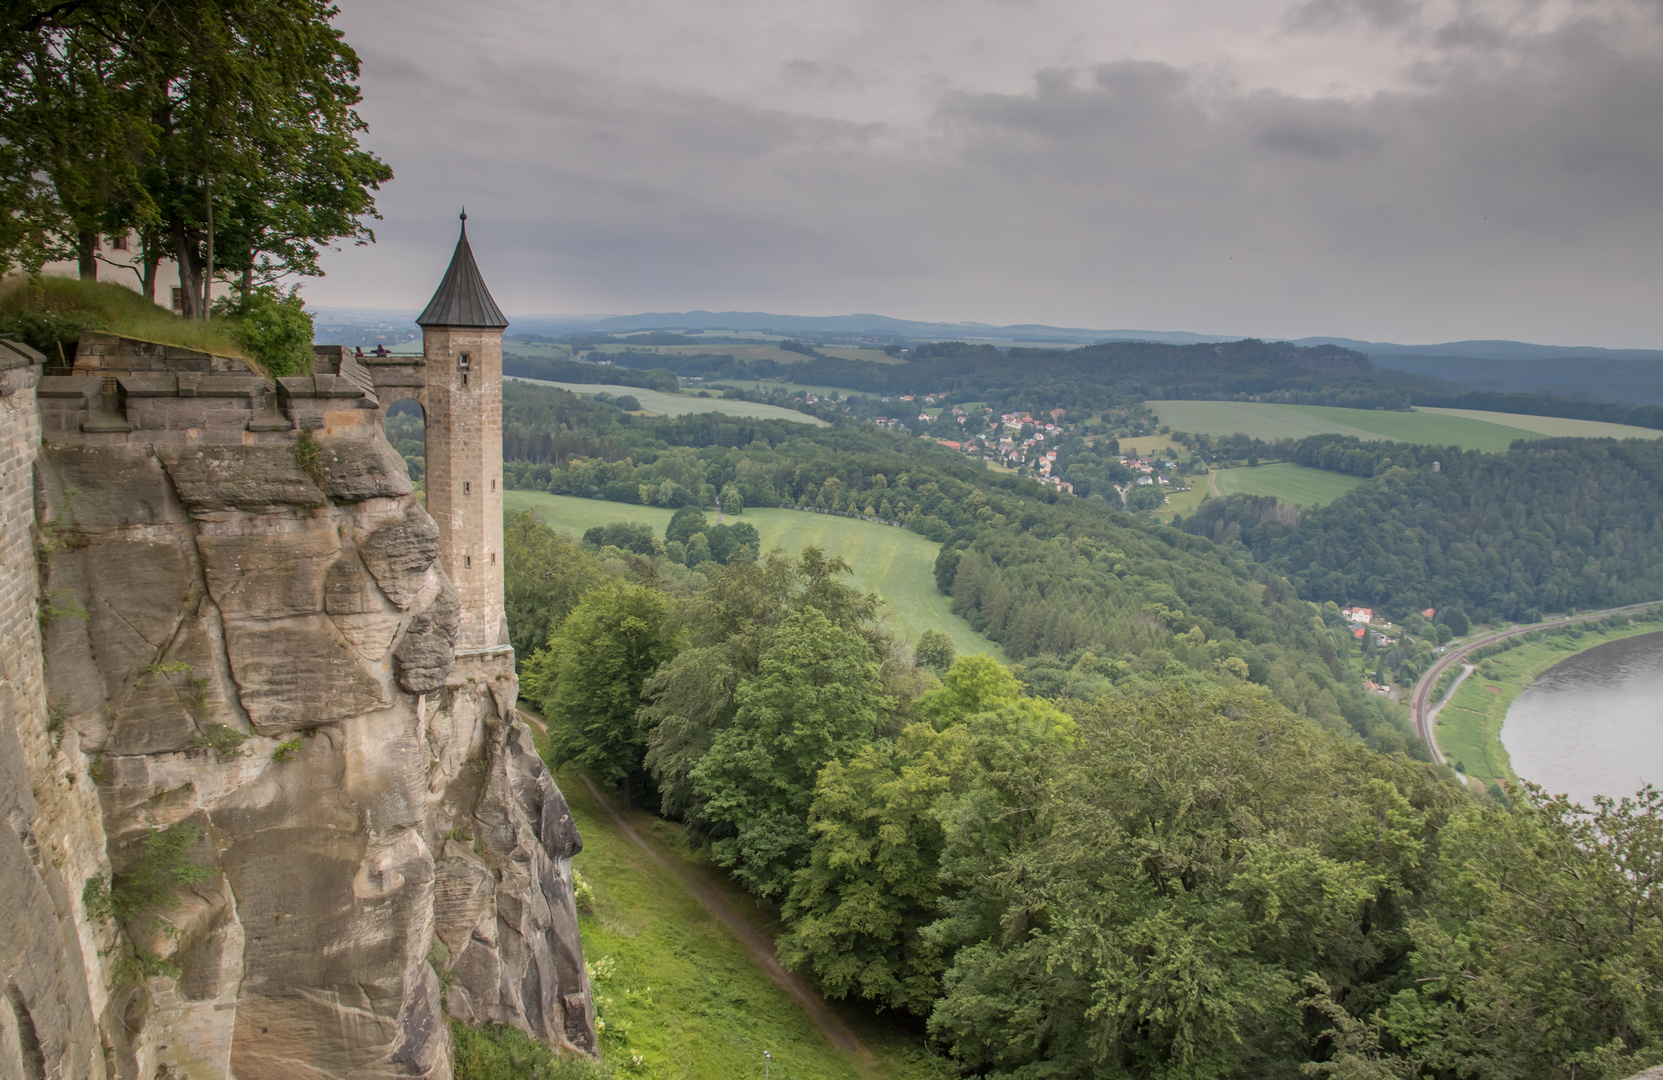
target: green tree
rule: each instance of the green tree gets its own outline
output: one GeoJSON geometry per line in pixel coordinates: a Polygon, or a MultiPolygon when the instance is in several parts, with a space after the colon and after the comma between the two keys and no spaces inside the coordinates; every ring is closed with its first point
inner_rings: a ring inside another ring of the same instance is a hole
{"type": "Polygon", "coordinates": [[[729,832],[711,844],[716,859],[759,896],[776,897],[785,893],[792,872],[805,862],[810,844],[807,821],[817,773],[831,759],[852,757],[870,740],[894,703],[885,694],[868,642],[858,631],[835,624],[811,606],[787,616],[760,659],[756,676],[741,683],[734,694],[735,711],[730,725],[717,733],[691,776],[706,802],[702,812],[729,832]]]}
{"type": "Polygon", "coordinates": [[[665,537],[666,541],[679,541],[685,544],[689,543],[694,535],[706,532],[710,525],[703,511],[695,506],[685,506],[677,510],[666,527],[665,537]]]}
{"type": "Polygon", "coordinates": [[[957,659],[943,677],[942,686],[921,696],[914,705],[920,713],[940,726],[961,721],[969,715],[990,712],[1003,705],[1016,702],[1022,698],[1022,685],[1008,669],[983,653],[957,659]]]}
{"type": "Polygon", "coordinates": [[[1423,857],[1440,815],[1463,797],[1418,765],[1343,746],[1255,691],[1210,695],[1173,688],[1137,701],[1106,703],[1081,713],[1082,737],[1073,760],[1009,807],[1033,807],[1033,813],[1004,819],[986,810],[950,821],[944,878],[970,887],[945,930],[961,943],[930,1026],[967,1067],[990,1076],[1253,1077],[1287,1072],[1318,1049],[1302,1006],[1306,976],[1316,973],[1342,994],[1379,993],[1374,981],[1404,961],[1406,917],[1428,886],[1423,857]],[[995,822],[1005,835],[977,837],[977,822],[995,822]],[[954,849],[955,834],[977,842],[954,849]]]}
{"type": "Polygon", "coordinates": [[[951,639],[945,632],[935,629],[928,629],[922,633],[914,650],[915,661],[920,664],[944,672],[952,666],[955,656],[955,649],[951,639]]]}
{"type": "Polygon", "coordinates": [[[667,624],[668,603],[660,593],[623,582],[610,582],[589,590],[561,625],[546,648],[534,655],[525,667],[524,691],[544,709],[554,759],[573,762],[603,783],[622,786],[628,799],[646,799],[653,791],[643,768],[645,744],[636,715],[643,703],[641,693],[644,681],[676,652],[676,639],[667,624]]]}
{"type": "MultiPolygon", "coordinates": [[[[1663,1061],[1663,994],[1653,974],[1663,968],[1663,794],[1649,786],[1632,799],[1597,798],[1592,813],[1529,784],[1505,806],[1492,802],[1469,802],[1442,829],[1437,860],[1440,886],[1427,914],[1413,923],[1412,981],[1373,1020],[1375,1037],[1354,1042],[1328,1064],[1334,1075],[1360,1075],[1367,1066],[1490,1080],[1527,1076],[1619,1080],[1663,1061]],[[1382,1041],[1397,1052],[1382,1053],[1382,1041]]],[[[1334,993],[1324,986],[1318,994],[1341,1029],[1359,1023],[1339,1014],[1334,993]]]]}
{"type": "Polygon", "coordinates": [[[510,520],[504,534],[504,567],[505,607],[511,641],[522,668],[533,655],[546,646],[556,627],[570,614],[584,594],[607,579],[601,564],[562,534],[550,528],[529,511],[522,511],[510,520]]]}
{"type": "Polygon", "coordinates": [[[1164,503],[1164,496],[1160,488],[1154,485],[1141,485],[1134,487],[1126,493],[1125,504],[1128,509],[1136,511],[1149,511],[1158,510],[1164,503]]]}
{"type": "Polygon", "coordinates": [[[940,940],[921,932],[939,917],[941,853],[944,839],[936,808],[946,792],[967,782],[971,763],[969,741],[962,727],[938,733],[929,723],[909,725],[892,745],[886,741],[867,746],[846,764],[832,759],[820,772],[808,821],[814,844],[808,865],[796,872],[782,914],[788,928],[778,941],[779,956],[788,967],[809,970],[828,998],[855,996],[927,1016],[938,994],[947,951],[940,940]]]}
{"type": "Polygon", "coordinates": [[[12,182],[0,182],[10,216],[29,221],[29,230],[68,231],[81,253],[84,276],[96,275],[92,239],[97,232],[138,228],[142,243],[143,289],[153,294],[155,264],[166,254],[179,260],[187,315],[207,317],[208,279],[228,270],[240,276],[242,294],[252,301],[255,287],[292,274],[318,274],[318,250],[335,240],[373,241],[364,219],[374,217],[374,191],[392,176],[386,165],[359,147],[358,58],[331,22],[336,10],[322,0],[252,0],[237,4],[187,0],[149,8],[110,0],[81,3],[7,5],[0,31],[0,161],[12,182]],[[48,191],[14,182],[19,176],[46,177],[48,191]]]}
{"type": "Polygon", "coordinates": [[[701,564],[717,561],[713,555],[711,545],[705,532],[693,533],[687,542],[686,565],[690,568],[695,568],[701,564]]]}

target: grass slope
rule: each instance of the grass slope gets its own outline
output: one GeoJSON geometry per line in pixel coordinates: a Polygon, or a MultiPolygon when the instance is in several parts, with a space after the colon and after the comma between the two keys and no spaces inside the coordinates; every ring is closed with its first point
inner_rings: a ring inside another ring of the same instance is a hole
{"type": "Polygon", "coordinates": [[[136,291],[111,282],[90,282],[48,275],[28,279],[16,274],[0,283],[0,317],[12,316],[23,310],[42,310],[68,316],[91,316],[101,330],[139,339],[221,355],[243,357],[243,348],[230,337],[223,323],[206,323],[182,318],[171,311],[147,300],[136,291]]]}
{"type": "Polygon", "coordinates": [[[1620,629],[1584,632],[1574,637],[1546,636],[1483,660],[1437,715],[1436,734],[1439,747],[1452,764],[1459,763],[1467,775],[1487,784],[1493,781],[1516,781],[1503,740],[1505,716],[1512,703],[1539,675],[1570,656],[1604,643],[1642,634],[1658,632],[1655,623],[1637,623],[1620,629]]]}
{"type": "MultiPolygon", "coordinates": [[[[765,548],[781,547],[794,554],[811,545],[848,561],[854,569],[851,585],[883,597],[890,628],[912,643],[925,629],[938,629],[950,635],[959,654],[987,654],[1004,661],[1002,650],[950,610],[949,600],[936,589],[932,570],[940,546],[907,530],[843,517],[790,510],[753,508],[730,520],[747,522],[757,529],[765,548]]],[[[504,495],[505,514],[513,515],[528,508],[556,529],[578,536],[592,526],[621,521],[649,523],[660,536],[673,513],[666,509],[510,489],[504,495]]]]}
{"type": "Polygon", "coordinates": [[[1215,474],[1215,483],[1223,495],[1242,494],[1273,496],[1282,501],[1305,507],[1320,505],[1332,501],[1363,482],[1363,478],[1289,463],[1280,463],[1247,468],[1222,469],[1215,474]]]}
{"type": "Polygon", "coordinates": [[[1219,436],[1239,433],[1269,441],[1329,433],[1353,436],[1365,440],[1383,440],[1435,445],[1454,445],[1487,452],[1504,452],[1514,440],[1563,437],[1663,438],[1663,431],[1600,422],[1454,409],[1418,409],[1410,413],[1333,407],[1213,401],[1152,401],[1147,403],[1164,424],[1178,431],[1219,436]]]}
{"type": "Polygon", "coordinates": [[[1458,445],[1465,449],[1502,453],[1514,440],[1540,438],[1540,433],[1517,426],[1422,411],[1399,412],[1299,405],[1279,406],[1293,412],[1359,428],[1385,440],[1434,445],[1458,445]]]}
{"type": "MultiPolygon", "coordinates": [[[[1239,433],[1268,441],[1283,438],[1299,438],[1320,434],[1341,434],[1370,440],[1379,437],[1366,430],[1331,419],[1294,412],[1283,406],[1238,402],[1214,401],[1148,401],[1147,405],[1165,425],[1176,431],[1219,436],[1239,433]]],[[[1365,410],[1337,410],[1362,414],[1365,410]]],[[[1137,440],[1122,440],[1123,447],[1137,440]]]]}
{"type": "MultiPolygon", "coordinates": [[[[594,890],[594,914],[579,916],[586,961],[600,975],[593,989],[606,1025],[602,1053],[619,1072],[654,1080],[762,1080],[764,1050],[772,1055],[771,1076],[780,1080],[931,1080],[946,1073],[918,1036],[879,1020],[865,1009],[836,1009],[871,1056],[849,1054],[825,1038],[788,992],[766,975],[734,932],[699,901],[682,879],[648,857],[612,821],[569,768],[557,776],[585,845],[573,864],[594,890]]],[[[773,914],[680,844],[680,827],[640,811],[623,811],[631,826],[664,858],[694,876],[765,933],[774,929],[773,914]]]]}
{"type": "Polygon", "coordinates": [[[580,395],[591,395],[603,392],[618,396],[628,395],[636,398],[647,412],[669,415],[716,413],[747,418],[778,419],[824,427],[830,425],[825,421],[790,409],[744,401],[667,394],[649,389],[605,384],[570,383],[505,376],[516,381],[553,385],[580,395]]]}

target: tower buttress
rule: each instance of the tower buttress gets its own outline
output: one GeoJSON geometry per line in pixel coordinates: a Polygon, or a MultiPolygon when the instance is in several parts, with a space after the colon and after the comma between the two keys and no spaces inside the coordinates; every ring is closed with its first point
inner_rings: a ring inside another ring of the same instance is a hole
{"type": "Polygon", "coordinates": [[[440,559],[461,600],[461,624],[456,645],[460,652],[504,648],[509,644],[504,611],[502,455],[502,333],[508,324],[483,283],[465,233],[466,214],[449,269],[417,323],[423,330],[426,397],[426,507],[439,528],[440,559]]]}

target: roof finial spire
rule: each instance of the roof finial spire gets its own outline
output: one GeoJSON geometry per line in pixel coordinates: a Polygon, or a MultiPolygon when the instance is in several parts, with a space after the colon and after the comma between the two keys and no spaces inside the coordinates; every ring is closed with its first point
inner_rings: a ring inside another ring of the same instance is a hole
{"type": "Polygon", "coordinates": [[[467,219],[466,211],[464,206],[461,211],[460,215],[460,219],[462,223],[462,228],[465,232],[465,223],[467,219]]]}

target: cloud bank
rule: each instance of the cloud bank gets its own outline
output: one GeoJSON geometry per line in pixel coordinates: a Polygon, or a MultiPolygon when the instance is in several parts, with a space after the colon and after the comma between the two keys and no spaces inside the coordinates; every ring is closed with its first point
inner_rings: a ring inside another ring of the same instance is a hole
{"type": "Polygon", "coordinates": [[[428,0],[348,0],[339,21],[363,57],[369,142],[399,174],[381,198],[380,244],[334,255],[307,294],[316,303],[418,307],[442,271],[462,202],[484,270],[505,310],[522,314],[707,308],[822,314],[870,310],[903,317],[1426,341],[1498,337],[1640,348],[1663,346],[1663,8],[1653,0],[1333,0],[1139,3],[1014,0],[811,3],[716,0],[692,7],[653,0],[455,5],[428,0]]]}

